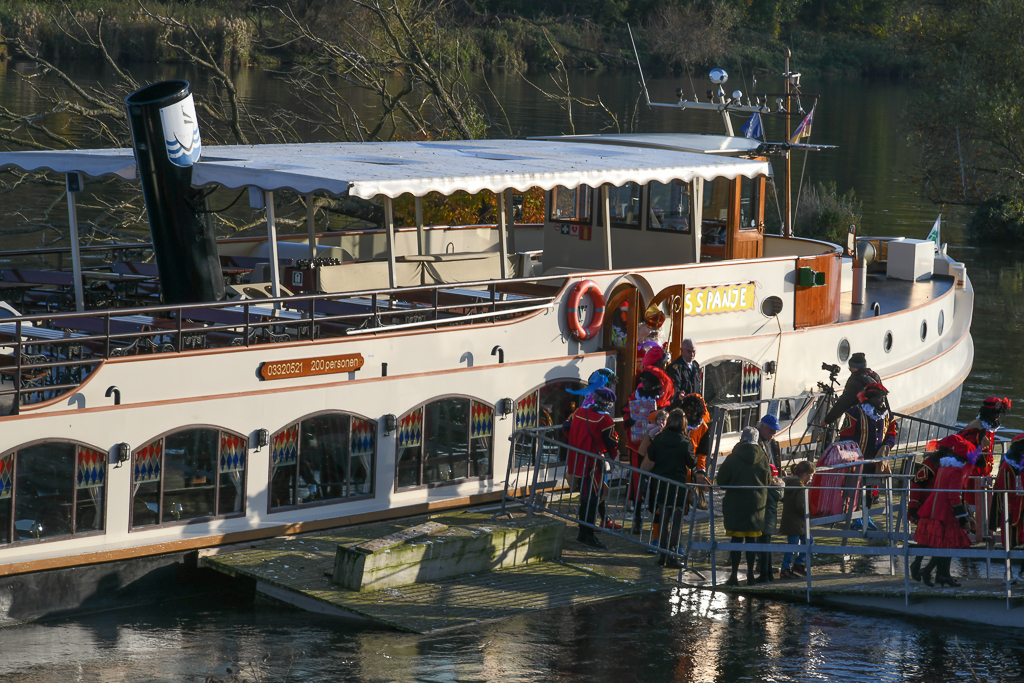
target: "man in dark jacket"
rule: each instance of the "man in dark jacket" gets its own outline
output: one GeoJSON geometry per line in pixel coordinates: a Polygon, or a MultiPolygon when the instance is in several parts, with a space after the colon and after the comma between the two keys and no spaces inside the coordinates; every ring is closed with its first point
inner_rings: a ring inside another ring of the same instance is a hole
{"type": "Polygon", "coordinates": [[[830,424],[841,418],[846,411],[860,403],[859,395],[869,384],[876,383],[881,384],[881,380],[878,374],[868,368],[865,354],[858,352],[850,356],[849,367],[851,374],[847,381],[843,392],[826,415],[824,419],[825,424],[830,424]]]}
{"type": "Polygon", "coordinates": [[[672,379],[675,391],[674,407],[678,407],[681,400],[684,396],[691,394],[702,394],[701,369],[699,364],[695,359],[696,351],[693,339],[687,338],[681,342],[681,351],[680,356],[671,362],[665,369],[666,374],[672,379]]]}

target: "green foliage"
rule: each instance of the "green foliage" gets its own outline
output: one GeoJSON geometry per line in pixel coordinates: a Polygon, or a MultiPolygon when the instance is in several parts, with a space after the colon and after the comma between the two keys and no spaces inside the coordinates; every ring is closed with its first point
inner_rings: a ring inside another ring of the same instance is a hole
{"type": "Polygon", "coordinates": [[[1000,196],[984,200],[968,222],[968,233],[975,241],[994,246],[1018,246],[1024,242],[1024,198],[1000,196]]]}
{"type": "Polygon", "coordinates": [[[794,223],[795,233],[800,236],[840,244],[844,244],[850,224],[859,225],[863,214],[862,202],[858,200],[852,188],[842,195],[838,194],[835,182],[825,185],[820,183],[805,190],[797,209],[794,223]]]}
{"type": "Polygon", "coordinates": [[[929,58],[921,87],[910,110],[911,137],[922,149],[921,169],[928,197],[936,201],[980,205],[970,233],[982,239],[999,239],[1016,235],[1019,241],[1024,191],[1024,84],[1019,76],[1024,70],[1024,5],[1018,0],[949,0],[943,5],[915,5],[900,18],[905,42],[929,58]]]}
{"type": "MultiPolygon", "coordinates": [[[[28,2],[8,0],[0,3],[0,34],[7,38],[19,39],[50,61],[75,60],[94,60],[98,57],[96,48],[88,44],[86,32],[95,32],[98,20],[103,17],[103,34],[108,51],[113,57],[122,61],[168,61],[181,59],[180,54],[168,45],[168,40],[181,44],[190,40],[183,31],[166,27],[151,17],[137,3],[92,0],[74,3],[74,10],[69,12],[70,5],[42,0],[28,2]],[[60,27],[69,28],[70,38],[60,27]]],[[[251,64],[256,58],[254,25],[240,13],[233,10],[230,4],[204,3],[184,6],[175,2],[165,3],[147,3],[146,7],[154,13],[173,17],[192,24],[221,63],[251,64]]]]}

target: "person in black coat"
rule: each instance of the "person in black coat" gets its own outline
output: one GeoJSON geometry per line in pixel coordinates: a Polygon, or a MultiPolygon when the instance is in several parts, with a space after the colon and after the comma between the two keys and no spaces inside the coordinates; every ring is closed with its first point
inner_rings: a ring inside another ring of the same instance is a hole
{"type": "MultiPolygon", "coordinates": [[[[682,410],[676,408],[670,412],[664,429],[655,436],[645,451],[641,469],[678,483],[679,487],[659,479],[651,483],[655,490],[653,502],[656,520],[660,527],[659,547],[673,551],[677,548],[686,504],[687,492],[685,485],[688,474],[697,464],[692,442],[687,433],[687,420],[682,410]]],[[[677,569],[682,567],[677,559],[659,553],[659,565],[677,569]]]]}
{"type": "Polygon", "coordinates": [[[681,351],[680,356],[673,360],[665,369],[666,374],[672,379],[675,392],[673,406],[678,408],[682,397],[691,394],[703,394],[702,379],[700,364],[695,360],[696,351],[693,339],[687,338],[681,342],[681,351]]]}
{"type": "Polygon", "coordinates": [[[824,418],[824,424],[831,424],[843,416],[847,411],[860,403],[859,395],[869,385],[873,383],[881,383],[880,376],[868,367],[865,354],[858,352],[850,356],[849,367],[851,374],[847,381],[843,392],[824,418]]]}

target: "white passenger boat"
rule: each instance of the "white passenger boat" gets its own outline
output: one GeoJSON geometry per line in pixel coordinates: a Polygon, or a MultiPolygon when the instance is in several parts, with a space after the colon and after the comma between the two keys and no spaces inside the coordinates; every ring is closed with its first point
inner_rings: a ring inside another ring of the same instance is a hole
{"type": "MultiPolygon", "coordinates": [[[[683,336],[696,340],[708,401],[723,403],[809,395],[823,377],[822,362],[841,364],[860,350],[885,380],[895,411],[952,423],[973,356],[970,328],[974,294],[962,266],[911,240],[872,238],[882,257],[866,276],[866,303],[854,305],[852,260],[839,245],[764,234],[765,187],[771,168],[752,141],[717,136],[663,135],[574,139],[269,145],[209,147],[190,167],[189,187],[247,189],[253,206],[267,206],[268,238],[222,241],[211,254],[217,268],[247,281],[227,286],[231,299],[203,304],[181,283],[203,267],[202,222],[182,255],[154,234],[160,288],[152,264],[126,258],[101,269],[86,269],[76,247],[73,271],[49,274],[7,266],[0,274],[3,414],[0,423],[0,623],[90,604],[92,598],[176,566],[195,550],[498,499],[508,463],[508,438],[516,428],[559,423],[575,405],[567,389],[580,386],[597,368],[615,367],[624,390],[637,363],[637,342],[655,338],[677,356],[683,336]],[[277,239],[273,197],[284,192],[368,199],[383,206],[383,228],[318,234],[310,216],[309,235],[277,239]],[[493,225],[395,227],[393,200],[459,192],[496,194],[500,207],[493,225]],[[515,196],[533,187],[545,191],[545,221],[531,226],[514,221],[515,196]],[[117,287],[102,307],[91,305],[90,277],[117,287]],[[189,260],[175,276],[166,265],[189,260]],[[46,312],[65,301],[71,310],[46,312]]],[[[0,152],[0,167],[67,174],[71,191],[85,178],[156,174],[145,155],[116,150],[0,152]]],[[[802,435],[807,415],[786,404],[777,409],[792,438],[802,435]]],[[[731,416],[725,431],[736,431],[765,408],[762,403],[731,416]]],[[[158,210],[148,193],[151,222],[158,210]]]]}

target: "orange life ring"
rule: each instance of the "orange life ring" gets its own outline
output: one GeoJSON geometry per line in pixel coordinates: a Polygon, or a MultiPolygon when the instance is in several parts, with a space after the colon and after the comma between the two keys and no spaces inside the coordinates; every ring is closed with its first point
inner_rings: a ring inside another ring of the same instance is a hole
{"type": "Polygon", "coordinates": [[[600,331],[603,325],[606,301],[601,289],[593,280],[587,279],[581,281],[575,286],[570,295],[567,312],[567,322],[572,333],[579,341],[585,341],[594,338],[600,331]],[[589,293],[593,300],[595,308],[591,323],[587,328],[583,328],[578,316],[578,310],[581,298],[589,293]]]}

